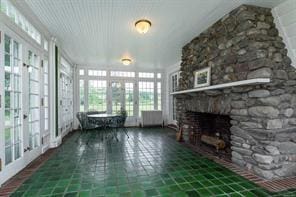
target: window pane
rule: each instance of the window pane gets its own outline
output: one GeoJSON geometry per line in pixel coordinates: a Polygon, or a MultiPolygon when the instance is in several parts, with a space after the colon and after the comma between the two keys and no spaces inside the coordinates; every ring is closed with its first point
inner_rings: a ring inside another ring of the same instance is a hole
{"type": "Polygon", "coordinates": [[[113,114],[117,114],[121,111],[120,110],[122,104],[121,97],[121,83],[117,82],[112,82],[111,88],[112,94],[112,112],[113,114]]]}
{"type": "Polygon", "coordinates": [[[157,96],[158,106],[158,110],[161,110],[162,108],[161,103],[162,105],[161,100],[161,82],[157,82],[157,96]]]}
{"type": "Polygon", "coordinates": [[[44,48],[47,52],[48,50],[48,41],[44,39],[44,48]]]}
{"type": "Polygon", "coordinates": [[[111,71],[110,76],[113,77],[135,77],[135,72],[131,72],[119,71],[111,71]]]}
{"type": "Polygon", "coordinates": [[[107,74],[107,72],[106,71],[98,70],[88,70],[88,75],[91,76],[106,76],[107,74]]]}
{"type": "Polygon", "coordinates": [[[133,116],[134,115],[133,110],[134,110],[133,106],[134,107],[133,103],[134,103],[133,85],[133,83],[125,83],[125,110],[127,111],[127,115],[129,116],[133,116]]]}
{"type": "Polygon", "coordinates": [[[6,147],[5,150],[5,163],[6,165],[12,162],[12,146],[8,146],[10,147],[6,147]]]}
{"type": "Polygon", "coordinates": [[[5,53],[6,53],[10,54],[11,44],[11,38],[9,36],[5,35],[5,53]]]}
{"type": "Polygon", "coordinates": [[[84,96],[84,80],[80,80],[79,83],[79,85],[80,89],[79,87],[80,99],[80,111],[83,112],[84,110],[84,105],[85,101],[84,96]]]}
{"type": "Polygon", "coordinates": [[[139,115],[141,115],[141,111],[144,110],[154,110],[154,82],[139,82],[139,115]]]}
{"type": "Polygon", "coordinates": [[[89,88],[88,97],[89,111],[95,110],[100,111],[106,111],[107,107],[106,96],[107,85],[106,81],[102,80],[89,80],[89,88]]]}
{"type": "Polygon", "coordinates": [[[6,128],[5,131],[5,146],[11,146],[12,144],[12,139],[11,130],[13,129],[9,128],[6,128]]]}
{"type": "Polygon", "coordinates": [[[160,79],[161,79],[161,73],[157,73],[157,78],[160,79]]]}
{"type": "Polygon", "coordinates": [[[139,78],[154,78],[154,73],[143,72],[139,72],[139,78]]]}
{"type": "Polygon", "coordinates": [[[17,143],[13,146],[15,146],[15,157],[14,155],[15,159],[14,157],[15,160],[21,157],[21,144],[19,143],[17,143]]]}
{"type": "Polygon", "coordinates": [[[83,76],[84,74],[84,69],[80,69],[79,71],[79,75],[83,76]]]}
{"type": "Polygon", "coordinates": [[[24,16],[20,14],[20,13],[9,1],[5,0],[1,0],[0,3],[1,7],[0,11],[1,11],[5,14],[17,25],[21,28],[33,39],[39,44],[41,43],[41,36],[39,32],[30,24],[24,16]]]}

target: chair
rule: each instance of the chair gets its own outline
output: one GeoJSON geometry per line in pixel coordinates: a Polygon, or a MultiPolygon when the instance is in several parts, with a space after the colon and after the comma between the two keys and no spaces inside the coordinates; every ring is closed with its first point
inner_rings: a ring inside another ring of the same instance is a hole
{"type": "MultiPolygon", "coordinates": [[[[91,121],[90,121],[88,117],[89,113],[90,112],[79,112],[76,114],[77,120],[78,118],[80,128],[82,132],[80,134],[76,140],[77,143],[78,141],[81,136],[84,130],[86,133],[86,131],[98,128],[100,127],[97,122],[91,121]]],[[[90,140],[89,136],[88,139],[86,143],[88,146],[88,144],[90,140]]],[[[91,113],[93,113],[92,111],[91,113]]]]}
{"type": "Polygon", "coordinates": [[[88,114],[85,112],[77,112],[76,116],[79,122],[79,125],[82,131],[83,131],[94,129],[98,127],[99,126],[93,123],[90,123],[87,116],[88,114]]]}

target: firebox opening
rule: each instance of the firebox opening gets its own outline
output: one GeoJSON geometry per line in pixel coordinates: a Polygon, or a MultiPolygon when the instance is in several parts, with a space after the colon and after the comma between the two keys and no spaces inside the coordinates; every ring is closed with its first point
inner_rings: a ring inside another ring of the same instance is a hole
{"type": "Polygon", "coordinates": [[[204,151],[217,155],[226,159],[231,159],[231,138],[230,129],[231,125],[230,120],[231,120],[230,116],[226,115],[221,115],[217,114],[194,112],[188,111],[186,114],[186,119],[188,127],[188,135],[189,139],[188,139],[191,144],[196,146],[204,151]]]}

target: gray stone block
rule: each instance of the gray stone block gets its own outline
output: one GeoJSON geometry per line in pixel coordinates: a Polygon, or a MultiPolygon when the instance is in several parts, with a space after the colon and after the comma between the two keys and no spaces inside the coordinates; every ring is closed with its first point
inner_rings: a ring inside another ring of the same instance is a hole
{"type": "Polygon", "coordinates": [[[272,120],[268,120],[267,123],[267,127],[265,128],[270,129],[281,129],[283,127],[283,123],[281,119],[276,119],[272,120]]]}
{"type": "Polygon", "coordinates": [[[264,170],[256,166],[253,167],[254,172],[260,176],[265,178],[269,180],[274,178],[276,177],[272,170],[264,170]]]}
{"type": "Polygon", "coordinates": [[[255,107],[250,107],[248,111],[249,113],[249,115],[257,117],[272,118],[277,118],[279,114],[279,110],[273,107],[269,106],[259,106],[255,107]]]}
{"type": "Polygon", "coordinates": [[[262,68],[255,70],[251,72],[247,75],[247,79],[262,78],[270,78],[272,74],[272,72],[270,68],[262,68]]]}
{"type": "Polygon", "coordinates": [[[270,92],[268,90],[260,89],[261,90],[255,90],[251,91],[248,93],[249,97],[253,98],[252,97],[258,98],[271,96],[270,95],[270,92]]]}

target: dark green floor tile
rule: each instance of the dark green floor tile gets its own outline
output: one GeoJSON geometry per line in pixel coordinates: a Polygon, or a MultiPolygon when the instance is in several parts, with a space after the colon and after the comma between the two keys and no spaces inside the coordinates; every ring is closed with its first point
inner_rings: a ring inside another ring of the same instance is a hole
{"type": "Polygon", "coordinates": [[[81,134],[78,132],[74,133],[58,148],[56,153],[48,160],[27,180],[20,186],[12,196],[26,196],[30,197],[37,196],[107,196],[130,196],[134,197],[161,196],[175,197],[188,196],[221,196],[272,196],[276,197],[289,196],[296,196],[296,190],[290,190],[277,193],[269,193],[245,179],[230,171],[224,167],[210,160],[205,157],[195,153],[188,148],[181,145],[174,140],[168,137],[167,133],[172,130],[156,128],[128,128],[129,139],[122,130],[117,133],[119,141],[111,140],[107,141],[103,136],[103,141],[100,135],[105,135],[111,130],[87,132],[81,134]],[[99,136],[96,132],[100,132],[99,136]]]}
{"type": "Polygon", "coordinates": [[[148,189],[150,190],[145,190],[145,193],[147,197],[153,196],[157,196],[158,194],[158,193],[156,189],[148,189]]]}
{"type": "Polygon", "coordinates": [[[106,187],[105,189],[105,193],[108,194],[117,193],[117,188],[114,186],[109,186],[111,187],[106,187]]]}
{"type": "Polygon", "coordinates": [[[132,193],[130,192],[123,192],[125,193],[120,193],[120,195],[118,196],[123,197],[132,197],[132,193]]]}
{"type": "Polygon", "coordinates": [[[68,193],[65,193],[64,197],[77,197],[78,196],[78,192],[72,192],[68,193]]]}
{"type": "Polygon", "coordinates": [[[191,184],[187,183],[182,183],[184,184],[179,184],[179,186],[182,190],[186,191],[187,190],[192,190],[193,188],[193,186],[191,184]]]}
{"type": "Polygon", "coordinates": [[[118,186],[118,189],[119,193],[131,192],[130,191],[130,189],[128,185],[122,185],[118,186]]]}
{"type": "Polygon", "coordinates": [[[90,197],[91,195],[91,191],[80,191],[78,195],[80,197],[90,197]]]}
{"type": "Polygon", "coordinates": [[[209,190],[209,191],[215,195],[220,195],[226,193],[218,187],[212,187],[207,189],[209,190]]]}
{"type": "Polygon", "coordinates": [[[173,195],[175,197],[187,197],[188,196],[184,191],[180,191],[178,192],[174,192],[173,195]]]}
{"type": "Polygon", "coordinates": [[[50,195],[52,193],[53,189],[51,188],[43,188],[45,189],[41,189],[39,192],[39,195],[50,195]]]}
{"type": "Polygon", "coordinates": [[[138,191],[132,191],[132,196],[135,197],[144,197],[145,196],[145,192],[141,190],[136,190],[138,191]]]}
{"type": "Polygon", "coordinates": [[[213,195],[209,190],[202,188],[204,189],[198,189],[196,190],[200,196],[204,197],[207,196],[212,196],[213,195]]]}
{"type": "Polygon", "coordinates": [[[65,190],[65,188],[63,187],[57,187],[53,189],[52,193],[55,194],[59,194],[64,192],[65,190]]]}
{"type": "Polygon", "coordinates": [[[186,191],[187,196],[190,197],[199,197],[200,195],[196,192],[198,191],[192,190],[190,191],[186,191]]]}

